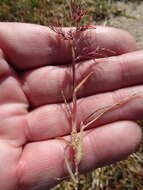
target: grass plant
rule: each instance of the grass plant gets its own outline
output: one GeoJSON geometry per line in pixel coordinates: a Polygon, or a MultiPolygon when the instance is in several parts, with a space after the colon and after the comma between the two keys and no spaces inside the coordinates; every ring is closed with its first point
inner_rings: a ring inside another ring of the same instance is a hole
{"type": "MultiPolygon", "coordinates": [[[[71,73],[72,88],[71,92],[72,96],[71,100],[71,104],[69,104],[64,94],[64,90],[60,90],[62,95],[65,103],[66,112],[67,112],[71,127],[70,140],[68,141],[63,138],[57,138],[66,142],[65,153],[65,164],[69,175],[72,180],[71,186],[72,186],[74,190],[80,190],[81,182],[79,176],[79,167],[82,160],[83,154],[83,147],[84,130],[103,116],[106,112],[111,111],[116,107],[125,103],[129,101],[133,98],[138,95],[134,94],[126,98],[115,104],[104,107],[101,109],[92,111],[90,115],[78,124],[77,120],[78,114],[77,109],[78,111],[78,105],[77,101],[78,97],[78,93],[83,86],[86,82],[92,76],[93,72],[88,73],[78,84],[76,81],[77,67],[77,63],[81,64],[80,60],[88,59],[92,59],[96,61],[96,56],[98,53],[96,50],[92,51],[88,43],[83,48],[84,50],[82,54],[78,51],[77,42],[80,43],[85,37],[85,32],[89,34],[89,38],[91,30],[96,30],[95,26],[90,25],[88,24],[84,24],[84,18],[87,12],[86,9],[86,5],[85,1],[81,0],[68,0],[64,2],[64,6],[63,13],[66,15],[61,18],[57,17],[56,16],[53,22],[49,26],[52,31],[56,33],[58,39],[63,40],[68,42],[72,60],[71,63],[71,73]],[[68,22],[71,23],[71,28],[66,32],[64,28],[65,18],[68,18],[68,22]],[[69,155],[66,155],[69,149],[73,156],[69,158],[69,155]],[[69,10],[67,11],[64,10],[69,10]],[[79,132],[78,130],[79,127],[79,132]]],[[[97,51],[102,52],[102,48],[101,50],[99,46],[97,51]]],[[[99,169],[102,175],[104,169],[99,169]]],[[[109,49],[105,51],[110,51],[109,49]]]]}

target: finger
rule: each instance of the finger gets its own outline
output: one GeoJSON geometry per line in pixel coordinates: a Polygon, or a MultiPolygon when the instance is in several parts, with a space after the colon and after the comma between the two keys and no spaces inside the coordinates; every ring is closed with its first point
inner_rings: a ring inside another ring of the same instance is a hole
{"type": "MultiPolygon", "coordinates": [[[[14,23],[0,23],[0,46],[4,51],[8,60],[12,65],[18,69],[24,69],[35,68],[46,65],[50,65],[65,64],[71,62],[71,54],[68,43],[61,39],[57,37],[56,33],[47,27],[32,24],[14,23]]],[[[116,55],[132,51],[136,49],[136,45],[134,40],[131,35],[126,32],[119,29],[112,28],[108,27],[98,27],[94,30],[92,30],[86,34],[86,38],[82,43],[78,43],[79,49],[83,49],[83,47],[86,43],[90,44],[90,48],[95,50],[100,47],[100,48],[109,49],[109,52],[114,51],[114,55],[116,55]],[[82,46],[82,48],[79,47],[82,46]]],[[[67,30],[69,29],[64,29],[67,30]]]]}
{"type": "MultiPolygon", "coordinates": [[[[136,52],[124,54],[119,56],[115,56],[113,57],[84,62],[77,66],[76,73],[76,78],[77,84],[92,71],[93,73],[86,83],[82,86],[77,95],[79,97],[86,97],[84,96],[120,89],[118,88],[129,87],[127,86],[142,84],[143,80],[142,74],[143,72],[142,62],[143,58],[143,51],[136,51],[136,52]]],[[[63,90],[66,98],[69,100],[71,99],[71,88],[72,84],[71,79],[71,71],[69,67],[57,66],[58,67],[52,66],[48,66],[31,71],[26,73],[22,76],[23,86],[24,91],[30,101],[32,106],[35,107],[40,106],[45,104],[62,102],[63,98],[61,95],[61,91],[63,90]]]]}
{"type": "Polygon", "coordinates": [[[16,106],[16,104],[21,104],[22,107],[28,107],[28,103],[26,98],[24,94],[20,84],[15,73],[6,61],[5,61],[3,56],[1,56],[3,54],[1,50],[0,51],[0,85],[0,107],[1,105],[0,114],[0,118],[3,118],[4,114],[8,115],[6,114],[11,110],[11,111],[16,109],[12,106],[12,104],[16,106]],[[12,108],[12,109],[9,110],[8,108],[7,113],[5,112],[4,112],[3,108],[6,107],[11,104],[11,106],[8,106],[12,108]]]}
{"type": "MultiPolygon", "coordinates": [[[[111,110],[106,112],[103,116],[93,123],[90,127],[96,127],[108,123],[121,120],[135,120],[143,118],[143,95],[142,97],[143,91],[143,86],[137,86],[133,87],[103,94],[96,95],[85,98],[78,100],[77,121],[78,128],[80,125],[81,121],[85,121],[88,116],[95,111],[99,110],[93,117],[89,119],[86,123],[91,120],[97,117],[101,113],[106,109],[100,109],[117,104],[120,102],[120,106],[116,106],[111,110]],[[133,97],[134,94],[138,95],[133,98],[133,97]],[[126,98],[129,101],[125,101],[126,98]]],[[[35,141],[40,140],[49,139],[65,135],[70,133],[71,129],[71,124],[70,119],[68,116],[66,108],[64,104],[56,104],[44,106],[33,111],[27,115],[27,121],[28,125],[27,129],[27,133],[31,141],[35,141]]]]}
{"type": "MultiPolygon", "coordinates": [[[[84,172],[108,164],[125,158],[136,149],[141,139],[141,131],[139,127],[136,123],[128,121],[121,121],[123,122],[118,122],[106,125],[99,128],[93,130],[84,137],[83,147],[84,149],[83,159],[80,165],[80,171],[84,172]]],[[[37,190],[49,188],[59,182],[56,178],[62,178],[68,174],[64,159],[64,149],[66,145],[63,141],[57,140],[49,140],[51,141],[46,141],[27,144],[24,150],[23,154],[19,163],[18,168],[20,178],[20,183],[23,189],[30,190],[32,189],[37,190]]]]}

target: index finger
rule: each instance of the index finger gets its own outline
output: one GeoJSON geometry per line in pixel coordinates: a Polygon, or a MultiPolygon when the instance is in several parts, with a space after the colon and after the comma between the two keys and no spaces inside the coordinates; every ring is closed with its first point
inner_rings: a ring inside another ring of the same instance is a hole
{"type": "MultiPolygon", "coordinates": [[[[42,67],[40,66],[50,65],[69,64],[72,59],[68,41],[58,38],[57,34],[48,27],[33,24],[17,23],[0,23],[0,48],[5,52],[6,58],[15,68],[22,70],[33,68],[42,67]]],[[[113,28],[101,26],[97,26],[95,30],[91,30],[85,38],[85,43],[88,36],[88,42],[95,50],[99,47],[109,50],[109,56],[112,55],[111,51],[114,51],[114,55],[118,55],[132,51],[136,49],[136,45],[135,41],[132,37],[128,32],[113,28]]],[[[78,46],[79,51],[83,49],[83,48],[79,42],[78,46]]],[[[67,27],[63,30],[69,30],[67,27]]],[[[83,39],[82,44],[84,47],[83,39]]],[[[107,53],[108,55],[108,50],[107,53]]]]}

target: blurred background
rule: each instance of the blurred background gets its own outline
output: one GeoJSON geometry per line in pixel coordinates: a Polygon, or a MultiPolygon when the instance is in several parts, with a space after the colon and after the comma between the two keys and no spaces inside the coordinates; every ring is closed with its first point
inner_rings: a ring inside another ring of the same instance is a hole
{"type": "MultiPolygon", "coordinates": [[[[85,18],[83,22],[101,25],[107,25],[116,27],[124,29],[130,32],[134,36],[136,40],[138,45],[138,49],[143,49],[143,0],[87,0],[87,6],[88,14],[85,18]]],[[[95,170],[85,175],[80,175],[80,189],[83,190],[143,190],[143,142],[140,146],[135,153],[130,156],[127,160],[95,170]]],[[[67,16],[65,18],[66,12],[64,8],[64,0],[0,0],[0,21],[18,22],[37,23],[35,24],[47,25],[54,21],[53,20],[55,16],[60,19],[64,19],[64,25],[69,27],[70,23],[67,16]]],[[[64,181],[62,184],[58,185],[51,190],[72,190],[72,185],[70,181],[64,181]]]]}

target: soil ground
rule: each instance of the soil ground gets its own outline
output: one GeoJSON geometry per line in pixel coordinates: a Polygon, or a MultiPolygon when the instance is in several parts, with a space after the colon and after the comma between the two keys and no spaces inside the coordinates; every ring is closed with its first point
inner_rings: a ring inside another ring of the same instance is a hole
{"type": "Polygon", "coordinates": [[[125,3],[123,2],[120,2],[116,3],[117,7],[122,10],[125,10],[125,15],[127,16],[123,16],[113,17],[113,16],[107,21],[107,25],[108,25],[124,29],[131,33],[137,41],[138,49],[142,49],[143,47],[143,2],[138,3],[132,2],[125,3]]]}

